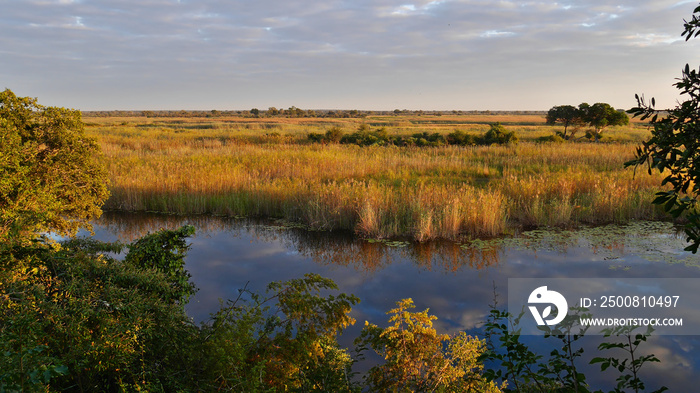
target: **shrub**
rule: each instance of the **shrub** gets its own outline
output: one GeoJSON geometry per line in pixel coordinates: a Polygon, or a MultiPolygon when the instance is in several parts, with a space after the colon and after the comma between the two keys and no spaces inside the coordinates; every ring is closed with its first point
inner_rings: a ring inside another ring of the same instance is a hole
{"type": "MultiPolygon", "coordinates": [[[[69,389],[83,391],[153,390],[176,391],[195,384],[198,362],[192,360],[196,352],[193,348],[198,332],[177,300],[182,296],[182,288],[173,285],[167,262],[157,269],[143,264],[122,262],[102,253],[122,250],[120,245],[83,240],[67,242],[61,245],[37,241],[28,246],[4,247],[0,255],[0,329],[0,370],[10,370],[9,374],[0,371],[0,392],[18,385],[25,391],[69,389]],[[43,378],[31,378],[41,371],[43,378]]],[[[163,231],[183,241],[190,232],[163,231]]],[[[163,249],[160,254],[165,261],[172,252],[163,249]]],[[[142,246],[132,245],[132,250],[138,250],[142,246]]],[[[175,255],[171,260],[178,261],[181,256],[175,255]]]]}
{"type": "Polygon", "coordinates": [[[312,133],[314,132],[307,134],[307,138],[309,141],[319,143],[324,141],[324,135],[319,133],[312,133]]]}
{"type": "Polygon", "coordinates": [[[497,144],[517,144],[518,139],[514,132],[505,130],[507,129],[499,123],[495,123],[490,125],[490,129],[485,133],[482,140],[482,144],[486,145],[497,144]]]}
{"type": "Polygon", "coordinates": [[[325,134],[325,140],[329,142],[337,143],[341,140],[344,135],[344,133],[340,127],[334,126],[327,130],[325,134]]]}
{"type": "Polygon", "coordinates": [[[565,142],[565,139],[561,136],[558,133],[554,135],[545,136],[537,138],[537,142],[546,143],[546,142],[561,143],[565,142]]]}
{"type": "Polygon", "coordinates": [[[432,321],[438,318],[428,314],[428,310],[421,312],[410,312],[414,307],[412,299],[405,299],[397,303],[397,308],[389,311],[393,325],[383,329],[376,325],[367,323],[356,343],[360,346],[360,351],[370,347],[385,359],[385,363],[371,368],[366,377],[366,383],[372,391],[444,391],[465,392],[469,391],[488,392],[500,392],[501,390],[494,382],[486,380],[481,374],[483,366],[478,360],[486,349],[485,342],[461,333],[453,337],[437,334],[432,321]]]}
{"type": "Polygon", "coordinates": [[[441,134],[437,133],[430,134],[426,132],[421,133],[416,133],[411,136],[416,140],[416,145],[421,146],[432,146],[432,147],[444,145],[446,141],[444,137],[441,134]]]}
{"type": "MultiPolygon", "coordinates": [[[[310,133],[307,135],[307,139],[312,142],[321,143],[336,143],[341,142],[345,135],[340,127],[334,126],[327,130],[325,134],[315,133],[310,133]]],[[[350,143],[355,143],[354,141],[350,143]]]]}
{"type": "Polygon", "coordinates": [[[386,128],[383,127],[372,132],[366,124],[362,124],[357,132],[347,135],[342,136],[339,141],[342,144],[356,144],[362,146],[368,146],[376,144],[379,145],[384,145],[394,142],[391,141],[386,128]]]}
{"type": "Polygon", "coordinates": [[[447,135],[447,142],[451,145],[459,145],[463,146],[468,145],[476,145],[476,138],[472,135],[466,133],[460,130],[455,130],[454,132],[447,135]]]}
{"type": "Polygon", "coordinates": [[[360,301],[354,296],[345,294],[320,296],[321,291],[338,290],[334,281],[312,274],[307,274],[304,278],[271,283],[266,296],[243,290],[238,299],[232,301],[213,316],[213,323],[204,327],[206,362],[206,380],[210,381],[212,390],[247,391],[324,391],[345,392],[354,390],[349,378],[350,367],[353,363],[348,352],[337,345],[337,336],[342,329],[355,322],[348,314],[352,306],[360,301]]]}

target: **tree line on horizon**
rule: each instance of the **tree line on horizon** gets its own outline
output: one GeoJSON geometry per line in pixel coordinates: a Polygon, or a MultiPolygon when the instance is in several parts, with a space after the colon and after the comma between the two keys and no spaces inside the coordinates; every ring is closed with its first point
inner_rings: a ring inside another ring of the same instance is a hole
{"type": "Polygon", "coordinates": [[[399,116],[403,115],[420,116],[467,115],[544,115],[547,111],[539,111],[515,110],[511,111],[503,110],[496,111],[488,110],[418,110],[398,109],[387,111],[383,110],[331,109],[301,109],[293,106],[287,109],[272,107],[265,110],[254,108],[247,110],[119,110],[107,110],[81,111],[85,117],[146,117],[150,118],[189,117],[194,118],[199,117],[212,118],[233,116],[251,118],[299,117],[304,118],[363,118],[369,116],[399,116]]]}

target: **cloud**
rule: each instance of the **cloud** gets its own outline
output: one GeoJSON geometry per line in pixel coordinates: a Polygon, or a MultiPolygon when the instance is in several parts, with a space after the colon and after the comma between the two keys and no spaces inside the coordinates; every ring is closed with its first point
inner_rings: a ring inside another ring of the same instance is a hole
{"type": "MultiPolygon", "coordinates": [[[[336,99],[341,107],[351,102],[342,98],[367,93],[371,86],[386,88],[384,102],[406,98],[406,90],[424,91],[423,108],[435,100],[431,98],[442,88],[445,97],[457,96],[474,87],[475,81],[487,81],[495,73],[507,76],[517,71],[521,76],[504,78],[503,85],[513,90],[519,81],[538,80],[559,70],[554,76],[564,78],[567,69],[579,69],[582,59],[606,59],[608,72],[623,72],[629,65],[621,54],[636,55],[640,49],[667,51],[678,43],[681,19],[693,11],[683,3],[642,1],[623,1],[612,4],[606,1],[552,3],[535,1],[424,0],[336,1],[323,2],[264,0],[254,2],[213,0],[195,2],[166,0],[136,1],[108,1],[97,3],[74,1],[45,1],[11,2],[0,17],[0,44],[5,62],[0,67],[0,77],[43,95],[41,89],[63,90],[59,79],[72,80],[76,95],[98,94],[108,102],[129,104],[126,86],[159,99],[172,94],[147,93],[156,90],[191,92],[193,97],[209,95],[208,105],[231,103],[224,92],[233,88],[262,88],[290,98],[300,83],[308,87],[318,82],[328,89],[306,88],[296,92],[302,102],[321,104],[310,95],[322,93],[325,105],[336,99]],[[291,79],[288,89],[278,84],[291,79]]],[[[655,71],[667,67],[658,56],[642,55],[656,60],[648,66],[655,71]]],[[[75,103],[96,103],[94,99],[75,97],[75,103]]],[[[179,98],[177,107],[197,106],[179,98]]],[[[673,52],[692,51],[694,43],[673,52]]],[[[670,86],[675,75],[666,76],[670,86]]]]}

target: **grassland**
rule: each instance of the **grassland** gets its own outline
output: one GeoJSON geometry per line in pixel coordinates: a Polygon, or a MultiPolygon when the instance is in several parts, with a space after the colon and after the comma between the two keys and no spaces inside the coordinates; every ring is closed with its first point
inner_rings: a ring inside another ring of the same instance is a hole
{"type": "Polygon", "coordinates": [[[276,217],[304,224],[312,229],[353,231],[361,236],[377,238],[407,237],[420,241],[440,238],[453,240],[498,235],[523,227],[557,226],[568,227],[584,224],[622,223],[634,219],[654,219],[663,217],[650,203],[659,187],[661,178],[623,168],[623,163],[633,157],[634,148],[649,134],[644,125],[633,121],[630,126],[607,130],[602,143],[587,142],[537,143],[539,137],[551,135],[559,128],[545,125],[543,115],[430,115],[368,116],[364,118],[256,118],[235,116],[203,118],[85,117],[88,132],[100,142],[111,179],[111,196],[104,208],[111,210],[146,211],[181,214],[276,217]],[[521,140],[516,146],[444,146],[434,147],[362,146],[331,143],[310,143],[308,133],[323,133],[335,125],[349,134],[365,123],[371,128],[386,127],[389,135],[404,136],[422,132],[446,134],[459,130],[476,135],[485,132],[493,122],[500,122],[521,140]]]}

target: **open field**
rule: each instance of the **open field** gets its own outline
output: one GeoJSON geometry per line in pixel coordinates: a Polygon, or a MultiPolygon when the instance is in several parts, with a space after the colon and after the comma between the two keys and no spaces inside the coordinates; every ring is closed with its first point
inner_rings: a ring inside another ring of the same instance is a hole
{"type": "Polygon", "coordinates": [[[624,162],[632,158],[635,146],[649,134],[644,124],[633,121],[629,126],[607,130],[601,144],[588,142],[538,143],[537,138],[550,135],[562,127],[544,125],[544,115],[385,115],[360,118],[201,117],[173,118],[119,117],[84,117],[89,134],[99,139],[110,175],[112,194],[105,209],[190,214],[278,217],[314,228],[350,230],[367,237],[408,237],[421,241],[439,238],[458,240],[465,237],[492,236],[507,233],[518,227],[567,226],[621,222],[639,218],[651,219],[663,217],[650,203],[662,177],[622,168],[624,162]],[[516,146],[445,146],[431,147],[363,146],[333,143],[311,143],[307,137],[309,133],[324,133],[334,125],[349,135],[365,123],[371,129],[385,127],[388,135],[403,136],[426,132],[446,135],[457,130],[476,135],[483,133],[498,121],[521,140],[516,146]]]}

